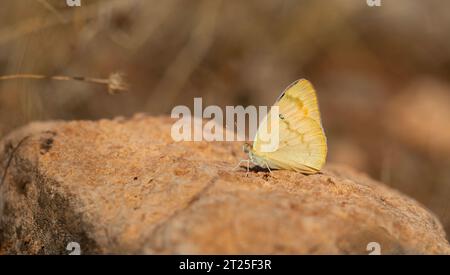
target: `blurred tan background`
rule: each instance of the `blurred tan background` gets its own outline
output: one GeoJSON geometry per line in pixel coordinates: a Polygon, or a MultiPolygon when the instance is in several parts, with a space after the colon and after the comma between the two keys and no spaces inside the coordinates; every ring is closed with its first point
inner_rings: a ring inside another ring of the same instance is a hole
{"type": "Polygon", "coordinates": [[[112,72],[125,72],[132,87],[130,93],[113,96],[107,95],[105,87],[83,83],[34,80],[0,81],[0,137],[13,129],[34,120],[111,118],[141,112],[152,114],[169,114],[173,106],[180,104],[192,105],[194,96],[202,96],[206,105],[270,105],[288,84],[301,77],[311,80],[316,87],[330,148],[329,161],[344,163],[363,171],[417,199],[438,215],[450,236],[450,22],[450,2],[445,0],[382,0],[382,7],[369,7],[364,0],[249,0],[243,1],[219,0],[84,0],[79,8],[69,8],[63,0],[2,0],[0,11],[0,75],[35,73],[50,75],[69,75],[107,78],[112,72]]]}

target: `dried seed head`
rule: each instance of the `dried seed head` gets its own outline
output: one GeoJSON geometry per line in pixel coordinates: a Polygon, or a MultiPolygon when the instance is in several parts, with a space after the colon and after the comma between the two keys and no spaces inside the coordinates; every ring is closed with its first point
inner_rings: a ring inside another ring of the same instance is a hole
{"type": "Polygon", "coordinates": [[[129,86],[128,85],[125,80],[125,75],[122,73],[113,73],[109,76],[108,83],[108,92],[113,95],[119,93],[128,91],[129,86]]]}

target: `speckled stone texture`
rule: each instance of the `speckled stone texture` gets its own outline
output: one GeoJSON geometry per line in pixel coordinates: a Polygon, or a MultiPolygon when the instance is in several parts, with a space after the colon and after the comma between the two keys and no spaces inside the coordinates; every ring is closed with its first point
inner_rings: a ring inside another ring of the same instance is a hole
{"type": "Polygon", "coordinates": [[[243,254],[368,254],[367,243],[374,242],[381,244],[381,254],[450,254],[450,248],[439,221],[417,202],[384,185],[348,168],[329,164],[322,173],[309,176],[289,171],[251,171],[247,176],[244,168],[233,172],[233,168],[243,156],[240,143],[210,142],[173,142],[170,135],[173,120],[163,117],[156,118],[140,115],[128,120],[124,119],[88,121],[33,123],[10,134],[0,144],[0,176],[9,164],[0,194],[0,254],[68,254],[66,247],[69,242],[80,242],[82,253],[169,254],[243,254]]]}

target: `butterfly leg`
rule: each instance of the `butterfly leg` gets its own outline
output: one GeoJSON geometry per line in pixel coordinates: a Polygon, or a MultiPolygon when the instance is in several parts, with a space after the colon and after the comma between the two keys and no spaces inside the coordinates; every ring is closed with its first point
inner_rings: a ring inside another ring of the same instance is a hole
{"type": "Polygon", "coordinates": [[[264,163],[266,167],[269,171],[269,172],[272,176],[272,171],[269,166],[267,162],[265,161],[264,163]]]}
{"type": "Polygon", "coordinates": [[[247,160],[247,169],[246,176],[247,178],[250,170],[250,160],[247,160]]]}
{"type": "Polygon", "coordinates": [[[246,162],[247,164],[247,173],[249,172],[250,160],[246,159],[241,159],[243,160],[240,160],[238,164],[232,169],[233,171],[239,168],[240,168],[241,163],[246,162]]]}

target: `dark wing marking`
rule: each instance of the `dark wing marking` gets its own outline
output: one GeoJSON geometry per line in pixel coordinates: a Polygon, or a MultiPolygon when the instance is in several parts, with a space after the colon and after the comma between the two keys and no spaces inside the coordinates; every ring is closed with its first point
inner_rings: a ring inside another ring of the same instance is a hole
{"type": "Polygon", "coordinates": [[[302,80],[303,79],[299,79],[297,80],[292,83],[286,88],[283,91],[279,96],[276,101],[277,102],[279,102],[284,96],[286,92],[287,91],[293,86],[297,84],[298,82],[302,80]]]}

